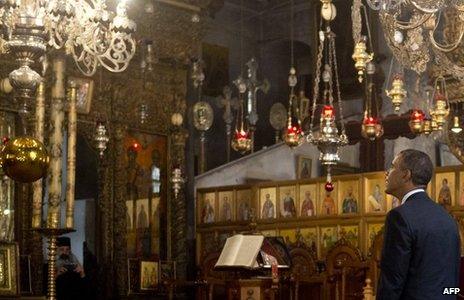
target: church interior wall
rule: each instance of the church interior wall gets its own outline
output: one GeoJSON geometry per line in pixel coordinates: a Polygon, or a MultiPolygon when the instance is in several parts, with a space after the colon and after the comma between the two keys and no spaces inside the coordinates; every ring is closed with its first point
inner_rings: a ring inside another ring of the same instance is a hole
{"type": "MultiPolygon", "coordinates": [[[[311,173],[311,177],[317,177],[321,176],[321,168],[319,162],[319,152],[315,146],[306,143],[292,150],[284,144],[278,144],[245,157],[195,177],[195,188],[202,188],[220,186],[246,184],[249,180],[257,181],[293,180],[297,178],[297,165],[298,157],[302,155],[312,160],[311,173]]],[[[359,144],[344,147],[340,151],[341,161],[354,167],[359,167],[359,144]]]]}

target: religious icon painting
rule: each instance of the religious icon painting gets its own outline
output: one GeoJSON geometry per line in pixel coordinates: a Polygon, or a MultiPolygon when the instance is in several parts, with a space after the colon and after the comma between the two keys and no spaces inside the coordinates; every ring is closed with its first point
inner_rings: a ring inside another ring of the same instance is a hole
{"type": "Polygon", "coordinates": [[[367,175],[364,179],[364,198],[365,202],[364,205],[366,213],[385,213],[387,208],[387,204],[385,190],[385,178],[384,173],[379,173],[367,175]]]}
{"type": "Polygon", "coordinates": [[[160,236],[160,199],[159,197],[155,197],[151,199],[151,219],[150,217],[151,231],[152,240],[151,245],[152,249],[152,253],[157,254],[159,254],[159,241],[158,243],[160,236]]]}
{"type": "Polygon", "coordinates": [[[460,172],[459,175],[459,184],[460,186],[458,190],[458,198],[456,202],[456,205],[461,207],[464,206],[464,172],[460,172]]]}
{"type": "Polygon", "coordinates": [[[339,237],[344,239],[349,242],[352,246],[357,247],[359,246],[359,238],[358,240],[359,234],[359,226],[355,225],[353,226],[340,226],[339,231],[339,237]]]}
{"type": "Polygon", "coordinates": [[[319,202],[319,208],[318,215],[321,216],[333,216],[337,215],[338,210],[337,209],[337,195],[338,188],[336,183],[334,183],[334,189],[331,191],[326,191],[325,188],[325,182],[321,182],[319,186],[319,195],[320,193],[319,202]]]}
{"type": "Polygon", "coordinates": [[[140,274],[140,290],[145,290],[146,291],[151,290],[155,290],[158,284],[158,262],[152,261],[141,261],[140,274]]]}
{"type": "Polygon", "coordinates": [[[296,186],[280,186],[279,189],[280,217],[286,218],[290,218],[298,216],[297,215],[296,190],[296,186]]]}
{"type": "Polygon", "coordinates": [[[374,239],[379,232],[383,229],[384,225],[384,223],[367,223],[367,235],[366,239],[367,243],[367,250],[371,248],[373,243],[374,239]]]}
{"type": "Polygon", "coordinates": [[[326,255],[328,250],[336,243],[338,239],[337,228],[336,226],[332,226],[330,227],[320,227],[319,241],[321,256],[325,256],[326,255]]]}
{"type": "Polygon", "coordinates": [[[453,206],[455,203],[455,185],[456,181],[454,172],[447,172],[443,173],[435,173],[435,195],[434,200],[439,204],[446,208],[453,206]]]}
{"type": "Polygon", "coordinates": [[[276,218],[276,188],[274,187],[271,187],[267,188],[262,188],[260,189],[259,198],[259,214],[261,219],[272,219],[276,218]]]}
{"type": "Polygon", "coordinates": [[[251,218],[252,210],[254,210],[252,204],[252,191],[249,189],[245,189],[241,190],[237,190],[236,193],[236,220],[239,221],[249,221],[251,218]]]}
{"type": "Polygon", "coordinates": [[[126,201],[126,225],[127,231],[131,231],[134,227],[133,216],[134,218],[134,201],[130,200],[126,201]]]}
{"type": "Polygon", "coordinates": [[[304,217],[311,217],[316,215],[316,208],[318,203],[317,200],[318,196],[317,189],[317,184],[309,184],[307,185],[300,185],[299,188],[299,216],[304,217]]]}
{"type": "Polygon", "coordinates": [[[135,216],[136,216],[135,222],[137,230],[141,229],[145,229],[149,227],[149,204],[148,199],[140,199],[136,200],[136,212],[135,216]]]}
{"type": "Polygon", "coordinates": [[[298,162],[297,171],[297,179],[307,179],[311,178],[312,164],[312,160],[310,157],[302,156],[298,156],[298,159],[297,164],[298,162]]]}
{"type": "Polygon", "coordinates": [[[218,193],[219,211],[219,221],[224,222],[234,221],[235,220],[234,211],[234,206],[233,191],[223,191],[218,193]]]}
{"type": "Polygon", "coordinates": [[[343,180],[337,181],[339,195],[338,193],[338,206],[340,214],[354,214],[359,213],[360,209],[360,180],[359,179],[355,180],[343,180]]]}
{"type": "Polygon", "coordinates": [[[315,227],[310,227],[308,228],[303,228],[299,230],[299,237],[304,244],[311,249],[314,254],[317,254],[317,240],[318,242],[317,235],[317,228],[315,227]]]}
{"type": "Polygon", "coordinates": [[[208,192],[210,193],[205,193],[201,199],[200,203],[199,212],[200,212],[199,217],[199,223],[207,224],[212,223],[216,221],[216,196],[215,192],[208,192]]]}
{"type": "Polygon", "coordinates": [[[294,229],[280,229],[279,231],[279,235],[282,236],[286,244],[289,245],[297,242],[296,234],[296,230],[294,229]]]}

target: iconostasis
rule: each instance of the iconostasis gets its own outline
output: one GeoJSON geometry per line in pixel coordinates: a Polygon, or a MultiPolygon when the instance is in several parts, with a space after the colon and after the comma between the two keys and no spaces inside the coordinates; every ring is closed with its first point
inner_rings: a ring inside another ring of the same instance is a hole
{"type": "MultiPolygon", "coordinates": [[[[391,209],[400,205],[400,200],[385,193],[385,171],[360,174],[333,176],[334,188],[330,193],[325,190],[325,178],[320,178],[280,182],[268,182],[255,185],[219,187],[197,190],[196,205],[197,263],[206,255],[221,249],[228,236],[249,230],[249,224],[252,218],[256,218],[257,230],[268,236],[282,236],[288,244],[302,243],[315,252],[320,260],[324,258],[328,249],[342,237],[367,255],[376,234],[382,230],[386,215],[391,209]]],[[[460,166],[455,167],[438,168],[426,190],[431,198],[457,216],[464,212],[464,169],[460,166]]]]}

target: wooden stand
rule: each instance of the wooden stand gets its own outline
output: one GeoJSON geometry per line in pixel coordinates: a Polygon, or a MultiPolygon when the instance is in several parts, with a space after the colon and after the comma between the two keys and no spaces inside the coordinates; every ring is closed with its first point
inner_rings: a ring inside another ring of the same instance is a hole
{"type": "Polygon", "coordinates": [[[229,281],[227,285],[227,300],[272,300],[277,299],[278,284],[274,283],[270,277],[268,278],[260,278],[242,279],[238,279],[233,281],[229,281]]]}

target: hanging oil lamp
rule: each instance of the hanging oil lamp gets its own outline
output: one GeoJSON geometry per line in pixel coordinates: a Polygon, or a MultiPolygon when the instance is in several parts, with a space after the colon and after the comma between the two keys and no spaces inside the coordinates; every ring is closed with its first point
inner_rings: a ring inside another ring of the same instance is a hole
{"type": "Polygon", "coordinates": [[[424,130],[424,123],[425,115],[422,110],[413,110],[411,114],[409,123],[408,124],[412,133],[417,134],[421,134],[424,130]]]}
{"type": "Polygon", "coordinates": [[[296,71],[294,67],[290,68],[290,73],[288,81],[290,87],[289,106],[288,112],[287,127],[284,133],[283,138],[284,142],[291,148],[298,146],[302,143],[304,138],[304,134],[301,128],[301,121],[296,117],[292,117],[294,109],[293,105],[297,105],[296,100],[296,96],[294,93],[294,89],[297,83],[296,71]]]}
{"type": "Polygon", "coordinates": [[[249,132],[243,128],[243,123],[240,129],[236,129],[231,144],[232,149],[243,154],[251,150],[251,140],[249,132]]]}
{"type": "Polygon", "coordinates": [[[433,131],[432,124],[432,120],[429,118],[425,118],[424,120],[423,127],[422,131],[425,136],[429,136],[432,132],[433,131]]]}
{"type": "Polygon", "coordinates": [[[444,78],[440,77],[442,78],[437,78],[435,85],[436,86],[435,91],[433,98],[434,102],[434,106],[430,110],[430,114],[432,118],[432,122],[435,122],[437,130],[442,130],[445,123],[446,123],[446,119],[449,113],[449,107],[447,99],[444,78]],[[439,84],[439,80],[442,80],[443,88],[443,94],[441,91],[439,84]]]}
{"type": "Polygon", "coordinates": [[[244,119],[244,104],[243,96],[246,91],[246,86],[240,75],[240,77],[234,82],[239,90],[239,111],[237,114],[236,125],[234,134],[231,142],[231,146],[233,150],[239,152],[243,154],[251,150],[251,144],[252,142],[250,132],[245,128],[244,119]]]}
{"type": "Polygon", "coordinates": [[[373,95],[374,84],[372,78],[375,73],[375,63],[369,62],[366,68],[368,77],[367,76],[366,89],[366,107],[361,127],[361,135],[365,138],[373,141],[383,135],[383,127],[378,117],[379,115],[378,107],[376,104],[376,116],[373,116],[372,111],[372,102],[376,99],[373,95]]]}
{"type": "Polygon", "coordinates": [[[343,122],[341,122],[341,132],[340,135],[335,121],[334,98],[334,84],[337,91],[335,95],[338,106],[339,120],[343,120],[340,85],[337,70],[337,59],[335,51],[335,35],[331,30],[329,24],[327,24],[324,31],[319,32],[319,44],[316,63],[316,72],[313,95],[314,97],[310,127],[307,137],[308,141],[316,146],[320,152],[319,159],[322,165],[327,167],[327,178],[326,189],[333,189],[333,184],[331,181],[331,166],[336,164],[340,161],[339,151],[340,147],[347,145],[348,141],[343,122]],[[324,93],[322,97],[325,101],[320,117],[319,130],[314,133],[314,127],[316,120],[315,116],[316,112],[316,103],[320,96],[319,90],[321,75],[322,57],[326,57],[326,62],[322,74],[322,78],[325,88],[324,93]]]}
{"type": "Polygon", "coordinates": [[[402,75],[398,74],[396,74],[393,80],[392,87],[392,89],[386,91],[387,96],[391,99],[394,109],[395,113],[398,113],[402,104],[406,98],[407,96],[407,92],[405,88],[405,84],[402,75]]]}
{"type": "Polygon", "coordinates": [[[383,127],[380,123],[378,119],[378,118],[368,115],[366,110],[365,115],[362,124],[361,134],[363,137],[372,141],[382,136],[384,132],[383,127]]]}
{"type": "Polygon", "coordinates": [[[283,135],[283,140],[288,147],[292,148],[298,146],[302,143],[304,138],[304,134],[301,127],[301,121],[298,117],[298,107],[297,98],[295,94],[295,88],[298,82],[296,74],[296,70],[294,67],[294,57],[293,16],[293,0],[290,0],[290,18],[291,20],[290,25],[291,33],[290,31],[291,53],[291,66],[288,79],[288,84],[290,88],[289,102],[287,122],[287,127],[283,135]],[[293,115],[295,111],[295,117],[293,115]]]}
{"type": "Polygon", "coordinates": [[[355,67],[357,71],[358,77],[360,84],[363,80],[364,74],[366,70],[367,64],[372,61],[373,57],[373,53],[369,54],[367,53],[366,38],[365,36],[362,36],[360,40],[355,44],[354,51],[352,58],[355,62],[355,67]]]}

